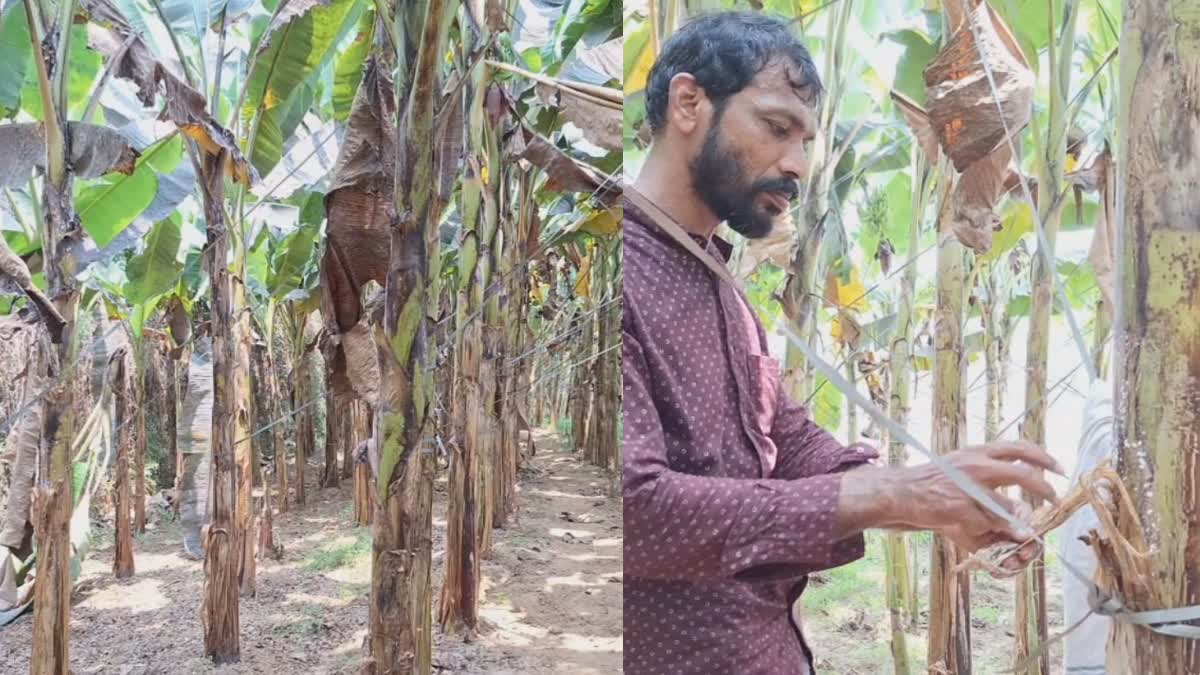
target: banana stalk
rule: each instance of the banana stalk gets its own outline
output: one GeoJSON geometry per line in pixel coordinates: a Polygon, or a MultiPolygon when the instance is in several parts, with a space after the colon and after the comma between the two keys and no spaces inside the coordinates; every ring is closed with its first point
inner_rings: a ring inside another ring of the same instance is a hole
{"type": "MultiPolygon", "coordinates": [[[[1038,212],[1045,231],[1045,243],[1049,248],[1043,252],[1041,243],[1031,266],[1031,286],[1032,304],[1029,326],[1026,367],[1025,408],[1027,414],[1022,425],[1022,438],[1036,444],[1045,445],[1045,431],[1049,329],[1052,301],[1052,277],[1057,271],[1047,266],[1046,260],[1053,259],[1056,236],[1059,228],[1061,210],[1053,208],[1056,197],[1061,193],[1068,142],[1070,86],[1078,4],[1075,0],[1066,0],[1061,17],[1050,17],[1052,36],[1057,25],[1061,25],[1062,31],[1049,47],[1050,65],[1050,119],[1045,138],[1041,138],[1035,125],[1034,134],[1036,146],[1042,153],[1038,160],[1038,212]]],[[[1044,557],[1040,551],[1037,559],[1016,583],[1016,662],[1024,663],[1048,638],[1044,557]]],[[[1046,675],[1050,672],[1048,653],[1043,650],[1040,658],[1031,662],[1025,671],[1026,675],[1046,675]]],[[[1036,499],[1023,493],[1025,500],[1036,508],[1036,499]]]]}

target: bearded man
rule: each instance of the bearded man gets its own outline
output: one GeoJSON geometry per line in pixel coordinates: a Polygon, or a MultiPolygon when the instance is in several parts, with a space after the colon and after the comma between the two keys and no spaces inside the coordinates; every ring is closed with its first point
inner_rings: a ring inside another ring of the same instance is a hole
{"type": "MultiPolygon", "coordinates": [[[[845,448],[780,390],[778,362],[768,355],[764,330],[743,296],[665,232],[657,220],[631,202],[653,205],[679,224],[706,253],[724,265],[731,247],[713,235],[722,220],[744,237],[764,237],[797,197],[809,167],[807,148],[816,131],[816,112],[822,89],[812,58],[785,23],[753,13],[718,13],[695,19],[667,41],[650,73],[645,97],[653,144],[624,208],[624,493],[625,543],[624,640],[626,672],[635,675],[655,673],[813,673],[812,655],[794,608],[810,573],[853,562],[864,554],[864,529],[936,530],[967,552],[998,543],[1027,541],[1029,534],[985,510],[932,465],[893,468],[873,466],[877,451],[858,443],[845,448]]],[[[945,457],[1012,513],[1026,512],[994,489],[1014,484],[1048,500],[1055,496],[1041,469],[1061,470],[1044,450],[1016,441],[964,448],[945,457]]],[[[1036,551],[1029,545],[1012,562],[1022,564],[1036,551]]]]}

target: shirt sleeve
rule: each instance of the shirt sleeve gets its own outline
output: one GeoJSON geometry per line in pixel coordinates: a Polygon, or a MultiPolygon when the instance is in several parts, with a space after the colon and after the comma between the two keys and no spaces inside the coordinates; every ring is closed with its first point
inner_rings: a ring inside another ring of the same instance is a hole
{"type": "Polygon", "coordinates": [[[796,479],[819,475],[843,472],[878,458],[878,451],[866,444],[860,443],[844,446],[829,433],[812,420],[806,409],[781,390],[779,394],[779,410],[775,418],[770,435],[778,450],[778,459],[772,477],[784,479],[796,479]]]}
{"type": "Polygon", "coordinates": [[[626,540],[624,550],[626,571],[635,578],[662,580],[714,580],[734,578],[750,580],[792,578],[849,562],[862,556],[862,536],[840,541],[834,540],[841,475],[819,475],[793,480],[721,478],[687,474],[670,470],[663,424],[650,392],[650,377],[642,349],[635,336],[627,330],[623,334],[624,424],[624,477],[623,497],[626,540]]]}

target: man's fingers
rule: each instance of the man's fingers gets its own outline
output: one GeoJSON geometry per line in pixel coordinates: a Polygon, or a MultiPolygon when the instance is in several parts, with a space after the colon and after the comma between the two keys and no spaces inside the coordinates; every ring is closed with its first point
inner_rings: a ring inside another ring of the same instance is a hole
{"type": "Polygon", "coordinates": [[[1024,566],[1027,561],[1020,558],[1016,555],[1006,558],[1000,565],[1000,567],[1005,570],[1012,571],[1017,571],[1024,567],[1024,566]]]}
{"type": "MultiPolygon", "coordinates": [[[[981,511],[988,520],[992,529],[999,530],[1005,530],[1009,528],[1009,521],[982,504],[976,504],[977,508],[981,511]]],[[[1018,508],[1019,503],[999,492],[994,490],[988,490],[989,496],[1003,508],[1003,510],[1015,516],[1019,513],[1018,508]]]]}
{"type": "Polygon", "coordinates": [[[1012,555],[1007,557],[1002,561],[1000,566],[1004,569],[1011,571],[1015,571],[1021,569],[1029,564],[1036,556],[1041,549],[1037,541],[1032,541],[1018,548],[1012,555]]]}
{"type": "Polygon", "coordinates": [[[1024,502],[1012,499],[996,491],[991,491],[990,495],[1006,511],[1022,523],[1019,527],[1014,525],[1007,519],[1003,518],[981,506],[979,507],[989,520],[991,530],[997,534],[998,540],[1021,544],[1036,535],[1027,525],[1029,509],[1024,502]]]}
{"type": "Polygon", "coordinates": [[[994,461],[988,467],[988,477],[993,486],[1017,485],[1034,495],[1050,502],[1057,502],[1057,496],[1052,486],[1044,479],[1039,471],[1026,464],[1003,461],[994,461]]]}
{"type": "Polygon", "coordinates": [[[1024,539],[1014,541],[1009,527],[1006,522],[1000,519],[982,506],[977,504],[972,514],[964,518],[960,526],[963,532],[963,537],[972,548],[968,549],[973,552],[1007,542],[1018,543],[1024,539]]]}
{"type": "Polygon", "coordinates": [[[1033,510],[1031,506],[1026,502],[1022,500],[1016,500],[1013,502],[1014,506],[1012,511],[1017,518],[1024,522],[1030,522],[1032,518],[1033,510]]]}
{"type": "Polygon", "coordinates": [[[1020,548],[1017,553],[1017,557],[1026,563],[1032,560],[1041,550],[1040,542],[1036,541],[1031,541],[1020,548]]]}
{"type": "Polygon", "coordinates": [[[954,535],[950,535],[950,539],[959,550],[969,555],[981,550],[987,548],[995,543],[990,535],[976,536],[960,531],[954,535]]]}
{"type": "Polygon", "coordinates": [[[1065,476],[1065,471],[1057,461],[1042,448],[1032,443],[1024,441],[1008,441],[989,444],[987,453],[991,458],[1013,462],[1025,462],[1059,474],[1065,476]]]}

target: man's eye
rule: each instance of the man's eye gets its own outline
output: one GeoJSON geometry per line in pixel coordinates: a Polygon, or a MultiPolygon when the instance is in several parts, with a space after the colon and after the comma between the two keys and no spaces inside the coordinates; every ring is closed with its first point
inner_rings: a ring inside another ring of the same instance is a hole
{"type": "Polygon", "coordinates": [[[774,135],[780,138],[785,138],[788,132],[787,128],[767,119],[767,123],[774,135]]]}

